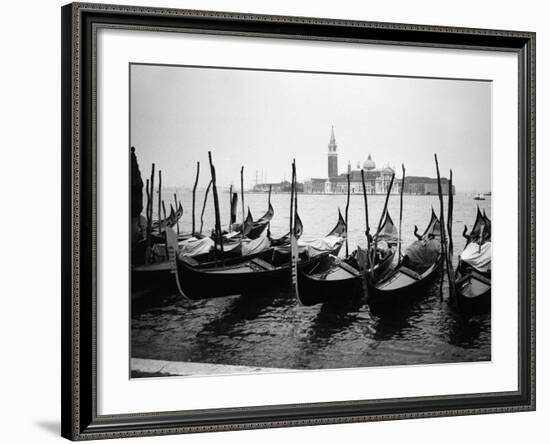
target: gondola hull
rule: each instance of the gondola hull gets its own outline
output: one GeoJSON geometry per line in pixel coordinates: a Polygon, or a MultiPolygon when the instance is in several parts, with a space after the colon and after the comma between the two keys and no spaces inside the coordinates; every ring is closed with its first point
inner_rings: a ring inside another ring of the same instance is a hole
{"type": "MultiPolygon", "coordinates": [[[[174,287],[174,277],[170,274],[171,262],[167,259],[150,265],[143,264],[132,267],[132,287],[139,290],[146,289],[157,289],[170,288],[174,287]]],[[[236,249],[226,250],[222,254],[219,248],[200,255],[193,256],[193,263],[198,263],[201,268],[212,268],[220,265],[223,259],[223,264],[229,266],[262,256],[275,254],[275,247],[270,247],[262,251],[243,256],[240,248],[236,249]]],[[[281,242],[279,249],[283,249],[288,243],[281,242]]]]}
{"type": "MultiPolygon", "coordinates": [[[[271,251],[264,254],[260,254],[251,259],[247,258],[242,261],[235,260],[231,263],[225,263],[218,267],[201,265],[177,258],[177,270],[179,282],[182,290],[187,297],[194,300],[215,298],[256,292],[266,288],[279,288],[289,284],[290,268],[290,262],[274,264],[270,261],[271,251]]],[[[309,259],[302,257],[298,263],[298,269],[309,266],[321,260],[328,253],[309,259]]]]}
{"type": "Polygon", "coordinates": [[[467,311],[482,311],[490,309],[491,305],[491,283],[490,276],[488,277],[472,269],[467,269],[465,273],[459,276],[455,283],[455,287],[457,303],[460,308],[467,311]]]}
{"type": "Polygon", "coordinates": [[[433,282],[433,278],[438,275],[442,262],[442,257],[440,256],[424,273],[420,274],[416,273],[405,266],[399,266],[385,278],[375,285],[369,286],[368,299],[369,305],[379,307],[383,306],[387,307],[413,300],[422,293],[426,286],[433,282]]]}
{"type": "MultiPolygon", "coordinates": [[[[359,270],[343,261],[329,257],[325,257],[317,266],[304,267],[300,270],[298,275],[299,279],[300,297],[302,304],[309,306],[322,303],[337,304],[344,304],[360,299],[364,293],[363,288],[364,284],[363,279],[359,270]]],[[[386,274],[391,267],[395,254],[396,249],[394,247],[381,264],[376,264],[373,274],[373,281],[375,282],[386,274]]]]}
{"type": "Polygon", "coordinates": [[[461,310],[469,312],[485,311],[490,309],[491,305],[491,273],[490,269],[491,257],[491,249],[486,247],[491,240],[491,222],[484,212],[482,214],[478,206],[475,223],[469,235],[466,237],[466,226],[463,235],[467,241],[456,271],[456,276],[454,286],[457,304],[461,310]],[[472,245],[474,252],[479,253],[472,255],[472,245]],[[466,250],[470,251],[465,256],[466,250]],[[468,260],[464,259],[468,256],[468,260]]]}
{"type": "MultiPolygon", "coordinates": [[[[163,261],[147,265],[133,266],[131,270],[132,289],[140,290],[143,289],[152,289],[175,288],[174,283],[174,279],[171,271],[173,267],[170,260],[163,261]]],[[[272,247],[260,252],[244,256],[237,252],[224,252],[223,257],[219,251],[217,257],[215,251],[193,257],[193,262],[204,268],[210,268],[221,264],[222,258],[225,265],[229,265],[253,259],[257,257],[275,251],[272,247]]]]}
{"type": "Polygon", "coordinates": [[[342,303],[356,298],[362,291],[362,280],[359,272],[349,265],[343,264],[334,264],[329,256],[319,263],[321,271],[317,273],[314,266],[304,267],[298,272],[298,281],[300,292],[300,299],[303,305],[309,306],[321,303],[342,303]]]}

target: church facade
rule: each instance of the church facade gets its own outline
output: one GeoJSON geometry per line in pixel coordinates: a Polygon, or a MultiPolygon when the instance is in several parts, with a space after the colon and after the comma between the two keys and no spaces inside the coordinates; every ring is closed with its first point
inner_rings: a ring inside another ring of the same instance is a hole
{"type": "MultiPolygon", "coordinates": [[[[375,163],[370,154],[362,166],[358,161],[356,169],[352,169],[351,163],[348,162],[346,173],[338,174],[338,160],[337,145],[333,127],[332,126],[330,140],[328,146],[328,177],[324,178],[309,178],[304,181],[303,187],[305,193],[338,194],[343,193],[347,193],[347,176],[349,173],[350,179],[350,192],[353,194],[362,194],[362,184],[361,169],[363,169],[365,178],[365,186],[367,194],[386,194],[389,187],[394,170],[388,166],[384,168],[377,168],[375,163]]],[[[398,194],[401,186],[400,179],[395,178],[391,193],[398,194]]]]}
{"type": "MultiPolygon", "coordinates": [[[[348,173],[350,178],[350,194],[363,194],[361,170],[364,172],[366,194],[386,194],[390,185],[392,176],[395,171],[389,165],[378,169],[370,153],[362,165],[358,161],[355,170],[348,161],[346,173],[338,174],[338,160],[337,145],[333,126],[328,147],[328,178],[307,178],[303,184],[303,192],[313,194],[347,194],[347,179],[348,173]]],[[[428,177],[406,176],[404,194],[425,195],[438,195],[437,179],[428,177]]],[[[396,177],[391,190],[391,194],[400,194],[402,179],[396,177]]],[[[448,178],[441,178],[441,182],[443,194],[448,194],[448,178]]],[[[451,193],[455,194],[454,185],[451,193]]]]}

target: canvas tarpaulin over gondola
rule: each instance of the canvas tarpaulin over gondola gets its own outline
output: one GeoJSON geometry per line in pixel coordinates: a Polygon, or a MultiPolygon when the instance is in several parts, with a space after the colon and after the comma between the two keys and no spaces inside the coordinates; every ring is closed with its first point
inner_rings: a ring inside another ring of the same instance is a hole
{"type": "Polygon", "coordinates": [[[214,240],[209,237],[200,238],[192,237],[179,243],[179,256],[189,256],[191,257],[209,253],[214,247],[214,240]]]}
{"type": "Polygon", "coordinates": [[[466,246],[461,255],[461,260],[474,268],[479,271],[483,273],[490,271],[491,267],[491,258],[492,254],[491,249],[491,242],[484,242],[481,246],[475,242],[471,242],[466,246]]]}
{"type": "Polygon", "coordinates": [[[332,251],[339,243],[342,243],[343,239],[342,237],[333,235],[307,242],[299,241],[298,244],[299,247],[306,247],[309,257],[314,257],[318,255],[328,251],[332,251]]]}
{"type": "Polygon", "coordinates": [[[439,239],[435,238],[436,239],[425,239],[414,242],[407,248],[404,255],[403,264],[409,268],[420,274],[421,274],[433,264],[441,253],[441,245],[439,239]]]}
{"type": "Polygon", "coordinates": [[[255,254],[270,248],[271,244],[269,237],[267,235],[267,224],[265,228],[259,237],[253,240],[249,239],[243,239],[241,245],[241,252],[242,256],[245,256],[255,254]]]}

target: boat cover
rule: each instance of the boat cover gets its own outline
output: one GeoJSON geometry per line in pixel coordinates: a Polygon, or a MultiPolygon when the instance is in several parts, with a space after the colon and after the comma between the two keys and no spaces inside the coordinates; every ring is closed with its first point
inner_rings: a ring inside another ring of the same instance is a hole
{"type": "Polygon", "coordinates": [[[421,274],[429,268],[437,260],[438,256],[441,252],[441,245],[438,239],[424,239],[413,242],[406,250],[404,256],[404,265],[419,274],[421,274]]]}
{"type": "Polygon", "coordinates": [[[491,268],[491,242],[487,241],[480,246],[478,243],[472,242],[467,245],[461,255],[461,260],[481,272],[488,272],[491,268]]]}
{"type": "Polygon", "coordinates": [[[214,247],[214,240],[209,237],[206,237],[199,239],[195,237],[190,238],[179,242],[179,253],[180,257],[185,256],[189,256],[191,257],[196,256],[210,252],[214,247]]]}
{"type": "MultiPolygon", "coordinates": [[[[224,252],[238,252],[238,251],[241,247],[241,242],[239,239],[233,240],[225,240],[224,238],[223,246],[224,252]]],[[[221,245],[217,245],[217,249],[221,251],[220,246],[221,245]]]]}
{"type": "Polygon", "coordinates": [[[267,249],[271,247],[271,242],[267,234],[267,229],[265,229],[261,235],[257,238],[252,240],[248,239],[243,239],[241,246],[241,254],[244,256],[256,253],[258,253],[267,249]]]}
{"type": "Polygon", "coordinates": [[[309,257],[311,258],[323,253],[332,251],[337,245],[343,241],[343,237],[332,235],[330,235],[323,238],[307,242],[299,241],[298,244],[299,248],[306,247],[309,257]]]}

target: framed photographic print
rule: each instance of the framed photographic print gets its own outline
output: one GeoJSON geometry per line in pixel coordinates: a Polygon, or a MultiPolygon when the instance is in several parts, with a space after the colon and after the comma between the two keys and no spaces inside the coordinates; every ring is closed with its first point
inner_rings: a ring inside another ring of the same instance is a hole
{"type": "Polygon", "coordinates": [[[62,436],[74,440],[534,410],[535,396],[535,34],[523,32],[75,3],[62,7],[62,174],[63,232],[62,255],[62,436]]]}

